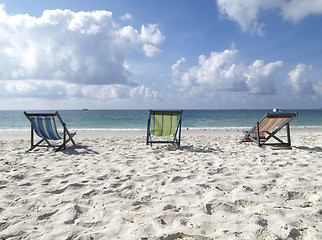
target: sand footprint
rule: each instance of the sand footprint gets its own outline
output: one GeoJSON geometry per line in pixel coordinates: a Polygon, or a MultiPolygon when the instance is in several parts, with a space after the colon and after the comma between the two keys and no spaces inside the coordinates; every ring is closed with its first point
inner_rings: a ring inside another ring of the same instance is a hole
{"type": "Polygon", "coordinates": [[[172,178],[171,182],[175,183],[183,181],[185,178],[180,176],[176,176],[172,178]]]}
{"type": "Polygon", "coordinates": [[[87,199],[97,195],[99,192],[98,190],[94,189],[82,195],[83,198],[87,199]]]}
{"type": "Polygon", "coordinates": [[[239,199],[234,202],[234,203],[236,207],[240,207],[245,208],[251,206],[257,205],[257,203],[253,202],[255,201],[243,199],[239,199]]]}
{"type": "Polygon", "coordinates": [[[72,184],[71,184],[63,188],[54,190],[52,191],[46,191],[46,193],[59,194],[60,194],[66,191],[66,190],[72,188],[70,189],[75,189],[80,188],[86,185],[82,184],[76,183],[74,183],[72,184]]]}
{"type": "Polygon", "coordinates": [[[0,232],[4,231],[6,229],[10,226],[12,225],[8,222],[0,222],[0,232]]]}
{"type": "Polygon", "coordinates": [[[232,204],[218,200],[213,200],[209,202],[205,205],[205,210],[207,214],[211,215],[218,211],[225,211],[231,213],[238,213],[240,212],[236,206],[232,204]]]}
{"type": "Polygon", "coordinates": [[[281,238],[272,232],[270,231],[266,228],[261,228],[257,230],[255,236],[257,236],[257,239],[274,240],[277,239],[281,239],[281,238]]]}
{"type": "Polygon", "coordinates": [[[57,210],[43,214],[37,217],[37,220],[41,221],[49,218],[53,215],[57,213],[58,212],[58,208],[57,210]]]}
{"type": "Polygon", "coordinates": [[[79,205],[75,204],[76,205],[71,206],[66,209],[62,210],[62,214],[59,215],[61,216],[57,216],[59,220],[60,219],[64,221],[62,222],[65,224],[71,224],[75,223],[75,219],[76,221],[82,213],[83,215],[83,211],[79,205]]]}
{"type": "Polygon", "coordinates": [[[189,235],[179,232],[177,233],[167,234],[157,239],[160,240],[169,240],[182,239],[193,240],[191,239],[196,240],[205,240],[209,239],[208,237],[204,237],[200,235],[189,235]]]}
{"type": "Polygon", "coordinates": [[[103,174],[105,175],[99,176],[98,175],[97,180],[103,181],[107,179],[108,179],[108,174],[103,174]]]}
{"type": "Polygon", "coordinates": [[[0,189],[5,188],[7,187],[8,181],[4,180],[0,180],[0,189]]]}

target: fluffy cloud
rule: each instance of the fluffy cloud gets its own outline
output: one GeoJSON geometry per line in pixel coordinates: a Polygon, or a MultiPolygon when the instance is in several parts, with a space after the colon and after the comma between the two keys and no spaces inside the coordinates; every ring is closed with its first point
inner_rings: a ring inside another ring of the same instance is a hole
{"type": "MultiPolygon", "coordinates": [[[[202,105],[221,108],[229,108],[232,106],[244,107],[255,106],[261,105],[269,108],[273,105],[280,105],[282,101],[292,107],[294,99],[302,99],[305,94],[305,98],[315,102],[322,98],[322,82],[318,73],[312,71],[313,66],[300,63],[289,71],[288,66],[284,67],[284,62],[280,60],[266,63],[260,59],[254,61],[250,64],[245,63],[238,50],[234,49],[228,49],[221,52],[212,52],[209,57],[201,55],[197,65],[189,68],[184,69],[183,64],[187,59],[182,58],[172,65],[173,82],[179,87],[182,102],[188,102],[197,106],[202,105]],[[268,95],[275,95],[267,101],[268,95]]],[[[310,105],[311,102],[305,102],[310,105]]]]}
{"type": "Polygon", "coordinates": [[[180,64],[186,61],[184,57],[183,57],[176,62],[176,63],[171,66],[172,74],[174,77],[180,76],[179,75],[179,70],[180,64]]]}
{"type": "Polygon", "coordinates": [[[250,92],[254,94],[271,94],[276,92],[275,82],[274,80],[275,76],[278,72],[283,66],[283,62],[282,61],[278,61],[266,64],[265,64],[263,60],[256,60],[252,65],[248,67],[248,72],[245,73],[246,79],[247,77],[246,83],[250,92]]]}
{"type": "Polygon", "coordinates": [[[73,83],[67,83],[60,81],[44,81],[46,82],[35,80],[25,81],[19,80],[21,81],[4,81],[0,82],[0,92],[2,92],[1,97],[4,98],[45,98],[48,100],[61,99],[81,99],[94,100],[123,99],[135,99],[139,101],[142,100],[151,100],[156,99],[160,96],[158,93],[150,88],[143,85],[134,87],[116,84],[108,85],[81,85],[73,83]]]}
{"type": "MultiPolygon", "coordinates": [[[[48,100],[63,99],[68,99],[72,102],[90,100],[124,99],[140,101],[140,99],[152,99],[157,97],[158,93],[147,87],[139,85],[136,81],[131,80],[131,73],[127,59],[134,52],[142,53],[147,57],[152,57],[162,52],[158,47],[165,38],[155,24],[144,25],[137,29],[129,25],[123,26],[113,20],[111,12],[105,11],[81,12],[74,12],[70,10],[46,10],[39,18],[21,14],[10,15],[5,12],[4,5],[0,5],[0,93],[1,99],[31,99],[40,98],[48,100]]],[[[130,14],[126,14],[122,19],[127,20],[133,19],[130,14]]]]}
{"type": "Polygon", "coordinates": [[[321,96],[322,98],[322,81],[319,81],[313,84],[313,88],[316,94],[321,96]]]}
{"type": "Polygon", "coordinates": [[[121,16],[121,20],[125,21],[128,20],[132,20],[133,18],[133,16],[129,13],[124,14],[126,15],[121,16]]]}
{"type": "Polygon", "coordinates": [[[159,96],[159,94],[151,89],[152,88],[146,87],[143,85],[135,88],[131,89],[130,94],[131,94],[131,98],[139,98],[144,100],[153,99],[157,99],[159,96]]]}
{"type": "Polygon", "coordinates": [[[289,72],[288,75],[289,76],[286,82],[286,85],[290,85],[292,89],[295,94],[312,94],[313,92],[313,83],[307,79],[307,72],[313,68],[311,65],[308,65],[300,63],[295,68],[295,69],[289,72]]]}
{"type": "Polygon", "coordinates": [[[49,100],[54,100],[59,98],[66,99],[68,96],[71,90],[75,91],[75,84],[67,84],[63,82],[59,81],[50,81],[30,80],[26,81],[22,80],[18,80],[16,81],[0,81],[0,88],[1,96],[0,94],[1,99],[6,98],[12,99],[17,98],[45,98],[49,100]],[[69,87],[69,90],[66,88],[69,87]]]}
{"type": "Polygon", "coordinates": [[[215,91],[246,92],[254,94],[273,94],[276,92],[275,83],[276,74],[279,72],[283,65],[283,61],[278,61],[265,64],[263,60],[257,60],[251,65],[247,67],[241,58],[238,50],[232,49],[221,52],[212,52],[209,58],[203,55],[199,56],[199,62],[198,66],[193,67],[184,72],[179,71],[180,64],[184,61],[182,59],[172,66],[172,71],[176,84],[181,86],[182,89],[192,89],[195,94],[197,88],[199,92],[208,90],[215,91]]]}
{"type": "Polygon", "coordinates": [[[303,1],[295,0],[284,0],[284,2],[281,8],[283,18],[289,21],[291,21],[295,23],[300,21],[306,17],[310,15],[315,15],[322,14],[322,2],[319,0],[301,0],[303,1]]]}
{"type": "Polygon", "coordinates": [[[143,51],[144,51],[146,56],[151,57],[152,57],[161,53],[161,50],[154,46],[155,45],[148,44],[144,44],[143,47],[143,51]]]}
{"type": "Polygon", "coordinates": [[[128,56],[134,51],[143,51],[147,57],[151,57],[161,52],[157,47],[164,39],[157,25],[142,26],[138,31],[131,26],[120,26],[112,19],[112,13],[107,11],[75,12],[68,10],[47,10],[38,18],[27,15],[8,15],[4,9],[4,5],[0,5],[0,27],[1,35],[0,42],[1,46],[0,53],[0,80],[20,80],[63,81],[67,83],[74,83],[88,85],[104,85],[117,84],[135,87],[135,83],[129,80],[131,74],[125,63],[128,56]]]}
{"type": "Polygon", "coordinates": [[[246,87],[241,84],[242,80],[240,77],[244,67],[242,63],[239,59],[239,54],[237,50],[226,50],[222,52],[212,52],[208,60],[203,54],[199,58],[199,65],[190,69],[184,73],[181,79],[183,86],[187,87],[193,85],[204,86],[208,88],[219,90],[227,90],[238,91],[246,87]]]}
{"type": "Polygon", "coordinates": [[[252,0],[248,1],[232,0],[217,0],[218,9],[222,15],[233,21],[237,22],[243,31],[249,31],[256,34],[260,35],[264,35],[264,23],[258,21],[258,17],[261,11],[272,10],[279,10],[283,18],[284,19],[295,23],[310,15],[318,14],[322,14],[322,1],[318,0],[304,0],[300,1],[296,0],[252,0]]]}
{"type": "Polygon", "coordinates": [[[141,27],[141,32],[140,37],[144,43],[149,44],[157,45],[161,43],[164,39],[164,37],[158,28],[159,27],[155,24],[150,24],[148,27],[144,26],[141,27]]]}

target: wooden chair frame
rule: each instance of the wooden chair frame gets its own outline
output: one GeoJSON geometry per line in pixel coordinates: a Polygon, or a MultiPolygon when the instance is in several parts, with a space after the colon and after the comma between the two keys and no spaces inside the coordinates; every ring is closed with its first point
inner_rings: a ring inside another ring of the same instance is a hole
{"type": "Polygon", "coordinates": [[[243,131],[244,136],[239,143],[246,142],[255,142],[260,148],[264,145],[276,145],[285,146],[291,148],[290,126],[289,125],[290,121],[294,119],[298,115],[297,111],[296,113],[276,113],[272,114],[266,113],[262,119],[256,123],[254,127],[248,131],[243,131]],[[286,125],[287,142],[285,142],[280,138],[275,135],[286,125]],[[286,119],[279,124],[275,125],[273,124],[269,126],[265,126],[265,122],[269,119],[286,119]],[[268,143],[266,142],[272,138],[274,139],[279,143],[268,143]]]}

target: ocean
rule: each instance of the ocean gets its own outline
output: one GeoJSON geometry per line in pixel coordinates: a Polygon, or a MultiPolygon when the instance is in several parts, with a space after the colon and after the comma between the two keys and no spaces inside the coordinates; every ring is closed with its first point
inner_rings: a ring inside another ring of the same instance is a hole
{"type": "MultiPolygon", "coordinates": [[[[101,131],[133,131],[146,130],[149,110],[61,110],[58,111],[70,130],[76,130],[80,131],[84,130],[101,131]]],[[[244,109],[240,110],[183,110],[182,124],[182,128],[186,129],[197,130],[207,129],[211,130],[240,129],[247,129],[252,126],[262,117],[268,112],[272,114],[272,110],[249,110],[244,109]]],[[[282,110],[283,113],[291,113],[298,112],[299,114],[290,124],[291,128],[322,129],[322,109],[295,109],[291,110],[282,110]]],[[[0,133],[30,131],[30,124],[22,112],[17,110],[13,111],[2,110],[0,113],[0,133]]],[[[29,112],[54,112],[52,111],[26,111],[29,112]]]]}

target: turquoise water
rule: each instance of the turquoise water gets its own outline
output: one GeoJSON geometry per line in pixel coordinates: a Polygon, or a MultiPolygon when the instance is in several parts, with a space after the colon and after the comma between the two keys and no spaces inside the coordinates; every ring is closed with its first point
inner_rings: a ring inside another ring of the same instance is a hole
{"type": "MultiPolygon", "coordinates": [[[[90,110],[86,111],[80,110],[61,110],[59,112],[69,129],[78,130],[128,130],[133,131],[146,129],[149,110],[90,110]]],[[[238,129],[249,128],[267,112],[272,113],[272,110],[184,110],[183,113],[182,127],[192,129],[238,129]]],[[[0,111],[0,132],[29,131],[31,126],[22,111],[0,111]]],[[[299,109],[297,110],[283,110],[284,113],[291,112],[298,112],[299,114],[291,123],[291,128],[313,128],[322,129],[322,109],[308,110],[299,109]]],[[[54,111],[35,111],[37,112],[52,112],[54,111]]],[[[30,112],[36,112],[34,111],[27,111],[30,112]]]]}

